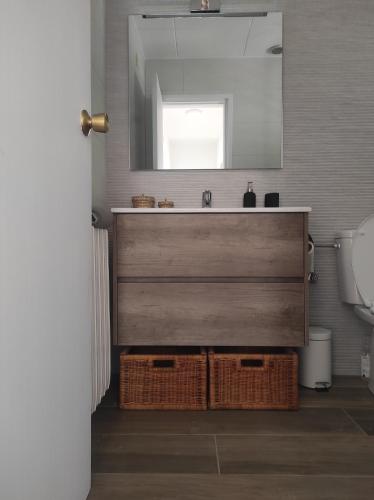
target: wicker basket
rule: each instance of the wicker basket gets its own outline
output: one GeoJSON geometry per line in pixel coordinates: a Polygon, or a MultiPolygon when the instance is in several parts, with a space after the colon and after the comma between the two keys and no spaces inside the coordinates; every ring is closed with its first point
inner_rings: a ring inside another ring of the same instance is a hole
{"type": "Polygon", "coordinates": [[[128,410],[202,410],[207,409],[207,356],[205,351],[198,348],[185,349],[169,348],[131,348],[122,352],[120,356],[120,408],[128,410]]]}
{"type": "Polygon", "coordinates": [[[133,208],[154,208],[155,206],[155,198],[150,196],[146,196],[143,194],[140,196],[133,196],[132,198],[132,202],[133,208]]]}
{"type": "Polygon", "coordinates": [[[158,207],[161,208],[173,208],[174,206],[174,202],[165,198],[164,200],[158,202],[158,207]]]}
{"type": "Polygon", "coordinates": [[[298,357],[296,352],[290,349],[260,349],[256,350],[243,348],[233,349],[216,349],[209,350],[210,396],[210,409],[255,409],[262,410],[267,409],[294,410],[298,408],[298,357]]]}

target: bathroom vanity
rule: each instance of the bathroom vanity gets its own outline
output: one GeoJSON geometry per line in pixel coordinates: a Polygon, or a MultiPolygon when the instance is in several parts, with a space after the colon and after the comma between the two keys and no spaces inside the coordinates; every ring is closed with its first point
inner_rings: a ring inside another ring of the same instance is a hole
{"type": "Polygon", "coordinates": [[[304,346],[308,332],[308,270],[307,261],[309,208],[283,208],[228,209],[112,209],[114,217],[113,250],[113,344],[124,346],[158,345],[189,346],[304,346]]]}

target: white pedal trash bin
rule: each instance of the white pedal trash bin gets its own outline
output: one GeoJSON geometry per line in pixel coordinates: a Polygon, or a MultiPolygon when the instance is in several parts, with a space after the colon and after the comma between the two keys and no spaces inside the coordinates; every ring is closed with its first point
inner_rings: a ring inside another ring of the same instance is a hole
{"type": "Polygon", "coordinates": [[[318,390],[325,390],[332,386],[331,363],[331,345],[332,333],[330,329],[317,326],[311,326],[309,330],[309,345],[299,349],[299,384],[305,387],[318,390]]]}

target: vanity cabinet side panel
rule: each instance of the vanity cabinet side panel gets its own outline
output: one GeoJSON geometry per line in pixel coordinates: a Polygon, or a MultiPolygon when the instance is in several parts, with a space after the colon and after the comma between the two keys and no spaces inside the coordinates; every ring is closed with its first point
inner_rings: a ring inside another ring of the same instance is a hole
{"type": "Polygon", "coordinates": [[[309,229],[308,222],[309,220],[308,213],[304,213],[304,317],[304,342],[307,346],[309,342],[309,282],[308,278],[309,274],[309,258],[308,254],[309,240],[309,229]]]}
{"type": "Polygon", "coordinates": [[[268,213],[216,214],[118,214],[117,221],[118,276],[132,278],[146,277],[150,278],[163,277],[216,277],[248,278],[253,277],[276,278],[304,278],[304,221],[302,213],[268,213]]]}
{"type": "Polygon", "coordinates": [[[118,216],[114,214],[113,219],[113,229],[112,236],[113,246],[112,253],[113,251],[112,260],[112,320],[113,342],[114,345],[118,345],[118,280],[117,271],[118,267],[117,260],[118,251],[117,246],[117,222],[118,216]]]}

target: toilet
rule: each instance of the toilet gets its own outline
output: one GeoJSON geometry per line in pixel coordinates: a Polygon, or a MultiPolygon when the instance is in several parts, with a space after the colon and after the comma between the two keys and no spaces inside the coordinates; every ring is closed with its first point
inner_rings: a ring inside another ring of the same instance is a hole
{"type": "Polygon", "coordinates": [[[341,300],[346,303],[353,305],[355,313],[372,327],[372,333],[370,345],[370,369],[369,388],[374,394],[374,214],[364,220],[356,230],[347,230],[341,231],[336,234],[337,249],[337,262],[339,286],[341,300]]]}

